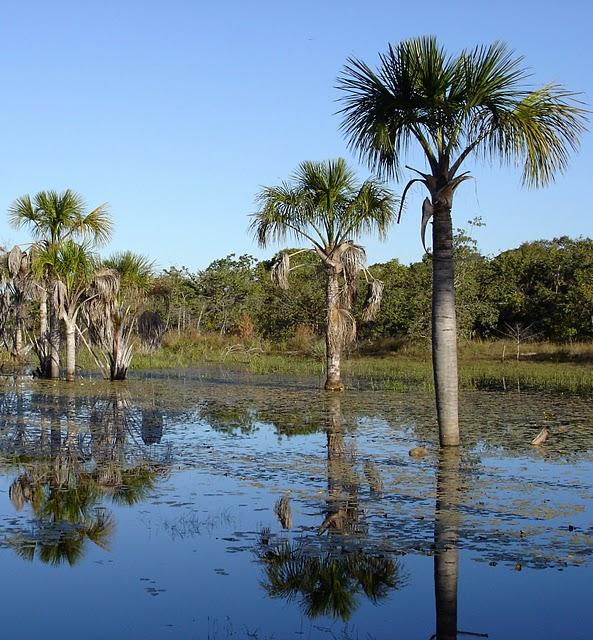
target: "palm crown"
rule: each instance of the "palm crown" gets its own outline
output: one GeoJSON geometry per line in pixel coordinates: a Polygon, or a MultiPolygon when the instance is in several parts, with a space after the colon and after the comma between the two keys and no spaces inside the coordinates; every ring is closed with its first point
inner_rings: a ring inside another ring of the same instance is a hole
{"type": "Polygon", "coordinates": [[[280,242],[290,237],[309,240],[319,251],[331,252],[348,240],[375,230],[380,236],[384,236],[393,218],[394,196],[378,182],[369,178],[357,187],[354,174],[347,166],[344,160],[340,158],[326,162],[303,162],[295,173],[293,183],[284,183],[279,186],[264,187],[257,198],[261,208],[255,215],[251,227],[261,247],[265,247],[271,241],[280,242]]]}
{"type": "Polygon", "coordinates": [[[376,73],[362,61],[351,58],[338,81],[338,88],[344,92],[342,114],[344,118],[342,125],[350,144],[375,168],[388,175],[399,177],[402,166],[402,157],[413,139],[418,142],[427,158],[433,175],[444,173],[447,180],[452,180],[466,157],[473,151],[485,158],[523,165],[523,183],[532,186],[542,186],[552,181],[556,174],[566,169],[570,150],[576,149],[585,126],[585,111],[575,95],[554,82],[533,90],[524,83],[529,74],[522,65],[523,59],[500,42],[463,51],[457,57],[449,57],[432,36],[403,41],[380,56],[380,66],[376,73]]]}
{"type": "Polygon", "coordinates": [[[62,240],[75,236],[92,240],[96,244],[103,244],[109,240],[112,230],[112,222],[108,212],[107,205],[103,204],[87,213],[86,206],[82,197],[69,188],[60,193],[51,190],[37,193],[32,200],[29,195],[22,196],[13,202],[9,209],[9,220],[14,227],[30,227],[34,237],[46,244],[53,245],[62,240]]]}

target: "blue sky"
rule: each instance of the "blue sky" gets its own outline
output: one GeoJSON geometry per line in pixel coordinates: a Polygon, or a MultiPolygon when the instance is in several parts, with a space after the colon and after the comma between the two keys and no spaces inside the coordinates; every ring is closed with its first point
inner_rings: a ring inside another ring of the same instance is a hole
{"type": "MultiPolygon", "coordinates": [[[[301,161],[345,156],[366,178],[368,171],[349,153],[338,126],[335,80],[349,55],[374,64],[386,45],[414,35],[436,34],[449,51],[501,39],[525,56],[535,85],[555,80],[580,93],[588,104],[593,104],[592,41],[593,3],[585,0],[436,2],[360,1],[139,0],[25,1],[4,4],[0,24],[2,98],[0,108],[3,160],[0,164],[0,243],[26,242],[28,234],[9,228],[5,212],[12,201],[22,194],[69,187],[84,195],[90,207],[108,201],[117,226],[110,250],[130,249],[154,257],[160,267],[185,265],[196,270],[231,252],[267,256],[273,251],[260,251],[247,233],[248,215],[254,211],[254,198],[260,187],[287,179],[301,161]]],[[[475,234],[483,251],[490,254],[530,239],[593,234],[590,188],[593,163],[593,136],[587,133],[568,173],[549,188],[536,191],[521,189],[519,170],[467,163],[476,179],[461,186],[454,207],[454,224],[461,227],[469,219],[481,215],[487,226],[475,234]]],[[[394,228],[386,242],[365,241],[371,263],[396,257],[405,262],[420,258],[419,222],[422,193],[420,186],[411,196],[402,224],[394,228]]]]}

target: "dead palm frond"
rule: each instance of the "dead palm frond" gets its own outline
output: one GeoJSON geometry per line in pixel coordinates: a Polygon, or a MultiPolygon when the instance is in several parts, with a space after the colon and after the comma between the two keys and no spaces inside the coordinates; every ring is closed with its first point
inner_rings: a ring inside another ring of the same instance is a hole
{"type": "Polygon", "coordinates": [[[290,269],[290,257],[287,251],[283,251],[276,256],[272,264],[270,273],[271,279],[274,284],[282,289],[287,290],[289,287],[288,276],[290,269]]]}
{"type": "Polygon", "coordinates": [[[351,312],[347,309],[334,307],[330,311],[330,316],[327,323],[334,328],[329,333],[329,341],[340,348],[353,343],[356,338],[356,322],[351,312]]]}
{"type": "Polygon", "coordinates": [[[290,504],[290,493],[286,493],[277,500],[274,506],[274,511],[283,529],[290,529],[292,526],[292,510],[290,504]]]}
{"type": "Polygon", "coordinates": [[[358,287],[358,279],[359,273],[365,269],[366,261],[366,253],[363,247],[357,245],[349,240],[339,247],[336,253],[343,267],[343,272],[344,286],[341,293],[342,307],[347,309],[351,309],[356,299],[358,287]]]}
{"type": "Polygon", "coordinates": [[[9,498],[16,510],[21,511],[26,502],[30,501],[32,494],[31,482],[27,474],[17,477],[9,487],[9,498]]]}
{"type": "Polygon", "coordinates": [[[378,279],[374,279],[368,283],[367,293],[363,307],[363,319],[366,321],[371,321],[375,319],[379,311],[382,300],[384,289],[384,283],[378,279]]]}

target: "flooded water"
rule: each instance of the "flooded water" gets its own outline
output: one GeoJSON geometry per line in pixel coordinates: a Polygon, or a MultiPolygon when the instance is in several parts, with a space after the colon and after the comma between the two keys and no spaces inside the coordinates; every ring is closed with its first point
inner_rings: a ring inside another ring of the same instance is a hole
{"type": "Polygon", "coordinates": [[[463,397],[463,446],[460,453],[438,454],[431,396],[365,390],[329,396],[318,389],[317,381],[246,377],[214,370],[147,374],[121,384],[88,379],[72,384],[5,378],[0,384],[0,537],[2,636],[8,638],[101,638],[410,639],[487,637],[494,639],[593,639],[593,414],[591,400],[511,393],[471,393],[463,397]],[[552,433],[540,448],[529,443],[545,425],[552,433]],[[408,455],[414,446],[427,449],[421,458],[408,455]]]}

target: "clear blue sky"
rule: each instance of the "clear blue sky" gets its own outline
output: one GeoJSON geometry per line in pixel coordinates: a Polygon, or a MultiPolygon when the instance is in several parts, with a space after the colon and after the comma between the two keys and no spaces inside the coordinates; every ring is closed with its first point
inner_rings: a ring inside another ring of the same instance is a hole
{"type": "MultiPolygon", "coordinates": [[[[356,56],[374,65],[387,43],[422,34],[435,34],[450,51],[502,39],[523,55],[534,73],[534,84],[558,80],[593,104],[592,42],[593,4],[590,0],[439,1],[221,0],[38,0],[4,3],[0,22],[0,45],[2,49],[0,119],[3,159],[0,165],[0,243],[26,242],[27,234],[8,227],[5,211],[14,198],[22,194],[69,187],[83,194],[90,206],[109,201],[117,225],[112,250],[130,249],[154,257],[160,267],[187,265],[190,269],[203,268],[214,259],[232,252],[265,256],[246,233],[257,189],[289,177],[300,161],[344,156],[358,166],[361,178],[369,174],[349,153],[338,129],[335,81],[348,56],[356,56]]],[[[520,171],[468,163],[477,179],[460,187],[453,212],[457,227],[479,214],[488,225],[476,234],[483,252],[493,253],[526,240],[567,235],[593,236],[591,201],[593,137],[588,133],[567,174],[540,192],[520,189],[520,171]]],[[[402,224],[394,228],[387,242],[365,241],[371,263],[396,257],[405,262],[420,258],[419,223],[422,194],[420,187],[412,195],[402,224]]]]}

